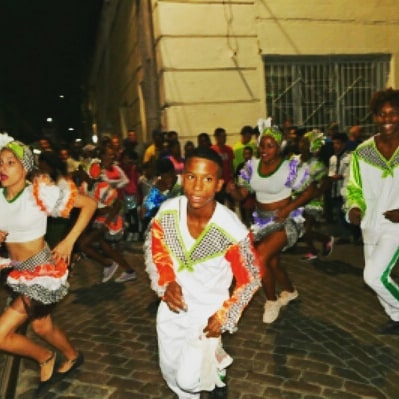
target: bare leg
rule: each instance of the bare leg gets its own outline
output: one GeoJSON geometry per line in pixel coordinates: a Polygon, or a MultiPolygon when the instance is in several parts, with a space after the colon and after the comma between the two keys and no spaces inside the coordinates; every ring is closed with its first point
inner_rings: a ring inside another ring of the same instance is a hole
{"type": "Polygon", "coordinates": [[[286,244],[287,240],[285,231],[281,230],[273,233],[264,238],[257,246],[257,250],[261,261],[264,266],[264,275],[262,281],[263,288],[266,298],[273,301],[277,300],[276,293],[276,280],[284,290],[293,291],[293,286],[285,270],[281,266],[279,260],[279,254],[286,244]]]}
{"type": "Polygon", "coordinates": [[[101,247],[107,256],[109,257],[121,266],[127,273],[131,273],[133,271],[132,267],[128,264],[121,251],[118,251],[113,248],[108,242],[103,239],[100,242],[101,247]]]}
{"type": "Polygon", "coordinates": [[[9,308],[6,309],[0,317],[0,349],[4,351],[12,354],[30,358],[38,362],[39,364],[44,363],[41,369],[40,381],[45,381],[51,377],[53,371],[55,360],[55,356],[52,361],[48,361],[53,354],[51,351],[46,348],[35,343],[25,336],[17,333],[16,330],[29,319],[23,302],[21,297],[18,297],[9,308]]]}
{"type": "Polygon", "coordinates": [[[310,215],[306,215],[304,224],[305,232],[303,239],[305,242],[309,251],[314,254],[317,254],[318,252],[314,245],[313,241],[314,237],[313,233],[313,229],[315,222],[314,218],[310,215]]]}
{"type": "Polygon", "coordinates": [[[105,257],[97,250],[92,247],[92,243],[100,241],[101,237],[104,233],[99,230],[93,230],[83,236],[79,240],[79,248],[89,257],[93,259],[99,263],[103,266],[106,267],[110,265],[110,260],[105,257]]]}
{"type": "Polygon", "coordinates": [[[57,349],[61,352],[66,359],[74,359],[78,356],[78,352],[72,345],[62,330],[54,324],[51,315],[48,315],[42,318],[33,320],[31,324],[34,332],[44,340],[57,349]]]}

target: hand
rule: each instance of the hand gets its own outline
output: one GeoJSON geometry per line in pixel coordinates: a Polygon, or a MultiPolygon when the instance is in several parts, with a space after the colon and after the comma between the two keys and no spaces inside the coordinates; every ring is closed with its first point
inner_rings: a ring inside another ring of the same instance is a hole
{"type": "Polygon", "coordinates": [[[353,208],[351,209],[350,210],[348,216],[350,223],[356,225],[360,225],[362,216],[361,211],[359,208],[353,208]]]}
{"type": "Polygon", "coordinates": [[[392,209],[394,210],[389,210],[383,213],[384,217],[394,223],[399,223],[399,209],[392,209]]]}
{"type": "Polygon", "coordinates": [[[217,317],[215,313],[208,319],[208,323],[206,327],[205,327],[203,331],[208,338],[213,337],[219,337],[221,334],[221,330],[222,326],[217,317]]]}
{"type": "Polygon", "coordinates": [[[8,235],[8,232],[2,231],[0,231],[0,245],[4,242],[5,242],[6,239],[8,235]]]}
{"type": "Polygon", "coordinates": [[[276,209],[274,212],[274,220],[277,222],[284,222],[287,218],[289,216],[290,212],[287,208],[279,208],[281,209],[276,209]]]}
{"type": "Polygon", "coordinates": [[[180,285],[177,282],[173,281],[168,284],[162,299],[168,306],[170,310],[176,313],[180,313],[180,311],[187,311],[187,306],[184,300],[182,292],[180,285]]]}
{"type": "Polygon", "coordinates": [[[52,255],[53,259],[57,262],[61,260],[62,260],[68,264],[70,263],[72,250],[73,248],[73,244],[66,240],[62,241],[56,245],[52,251],[52,255]]]}

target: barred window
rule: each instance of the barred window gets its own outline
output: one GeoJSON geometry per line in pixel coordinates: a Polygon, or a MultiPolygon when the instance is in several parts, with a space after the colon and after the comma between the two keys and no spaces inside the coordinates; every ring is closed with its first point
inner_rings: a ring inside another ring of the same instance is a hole
{"type": "Polygon", "coordinates": [[[309,129],[318,128],[324,130],[333,121],[338,122],[342,131],[346,131],[355,124],[360,124],[364,126],[366,135],[373,134],[373,122],[368,107],[370,99],[373,93],[386,87],[391,56],[384,54],[376,55],[330,56],[264,56],[266,83],[266,93],[267,115],[272,116],[276,123],[280,124],[290,117],[295,125],[309,129]]]}

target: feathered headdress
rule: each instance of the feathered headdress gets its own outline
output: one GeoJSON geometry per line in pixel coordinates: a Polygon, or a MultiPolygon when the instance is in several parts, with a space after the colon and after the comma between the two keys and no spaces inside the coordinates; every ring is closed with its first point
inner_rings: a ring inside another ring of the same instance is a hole
{"type": "Polygon", "coordinates": [[[270,117],[266,119],[259,119],[257,124],[260,134],[258,138],[258,145],[259,145],[261,138],[267,135],[273,137],[275,141],[276,141],[278,145],[281,145],[282,141],[282,133],[277,126],[273,125],[272,124],[272,118],[270,117]]]}
{"type": "Polygon", "coordinates": [[[319,151],[321,147],[325,144],[326,137],[325,137],[324,133],[317,129],[313,129],[313,130],[308,132],[304,134],[304,137],[308,139],[310,145],[309,149],[311,153],[315,153],[319,151]]]}

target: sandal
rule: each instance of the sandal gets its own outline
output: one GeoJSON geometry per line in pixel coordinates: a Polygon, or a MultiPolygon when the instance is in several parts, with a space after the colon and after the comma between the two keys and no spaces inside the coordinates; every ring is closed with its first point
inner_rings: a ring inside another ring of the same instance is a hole
{"type": "Polygon", "coordinates": [[[52,352],[51,356],[46,360],[40,363],[39,364],[40,368],[41,368],[51,363],[52,363],[52,365],[50,377],[43,381],[41,379],[40,381],[37,388],[36,392],[38,393],[42,393],[43,391],[49,387],[54,380],[55,373],[54,372],[54,368],[56,360],[56,352],[52,352]]]}
{"type": "Polygon", "coordinates": [[[74,370],[81,366],[84,362],[84,357],[82,352],[78,352],[78,356],[74,359],[68,359],[64,361],[61,367],[61,368],[67,366],[68,366],[66,370],[67,371],[59,371],[60,369],[57,370],[57,374],[61,376],[65,376],[72,372],[74,370]]]}

